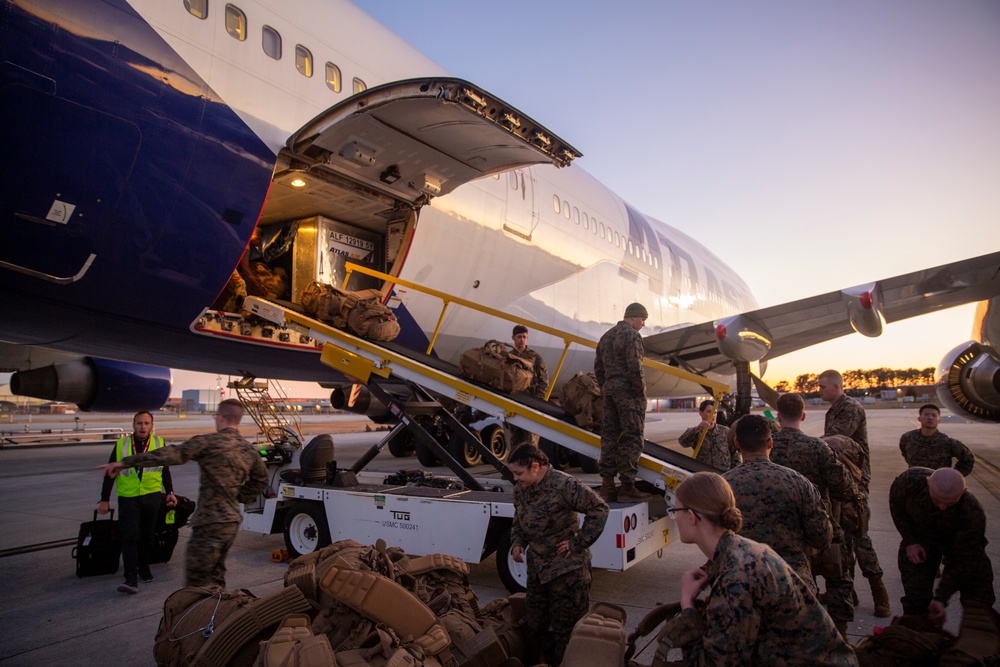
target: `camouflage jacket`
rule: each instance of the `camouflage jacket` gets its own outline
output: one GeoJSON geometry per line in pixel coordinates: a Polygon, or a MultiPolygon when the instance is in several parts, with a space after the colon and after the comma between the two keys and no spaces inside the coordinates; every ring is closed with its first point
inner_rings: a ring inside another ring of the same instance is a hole
{"type": "Polygon", "coordinates": [[[931,499],[928,487],[928,479],[934,470],[920,467],[907,469],[893,481],[890,490],[890,512],[904,547],[915,544],[938,551],[943,555],[943,573],[934,598],[945,601],[957,590],[965,568],[991,567],[985,551],[987,540],[985,536],[986,520],[984,509],[974,495],[967,490],[956,504],[942,511],[931,499]]]}
{"type": "MultiPolygon", "coordinates": [[[[684,647],[685,664],[694,667],[733,667],[756,666],[779,667],[850,667],[859,665],[854,650],[840,638],[833,621],[806,585],[782,559],[769,547],[726,531],[721,537],[707,568],[709,591],[705,612],[707,629],[702,636],[684,647]]],[[[698,614],[694,609],[684,609],[680,616],[698,614]]]]}
{"type": "Polygon", "coordinates": [[[634,398],[645,398],[645,385],[642,361],[644,354],[644,345],[641,336],[623,319],[601,337],[597,346],[594,371],[602,393],[623,393],[634,398]]]}
{"type": "Polygon", "coordinates": [[[518,352],[517,348],[511,348],[510,355],[519,357],[533,366],[533,376],[527,392],[539,398],[544,398],[549,384],[548,374],[546,365],[540,354],[530,348],[526,348],[523,352],[518,352]]]}
{"type": "Polygon", "coordinates": [[[823,549],[831,543],[833,530],[827,511],[816,487],[807,479],[793,470],[776,464],[761,456],[754,456],[723,475],[732,488],[737,505],[744,517],[740,535],[769,546],[808,581],[812,580],[810,565],[805,551],[806,547],[823,549]]]}
{"type": "Polygon", "coordinates": [[[975,457],[968,447],[959,441],[949,437],[938,430],[931,436],[924,436],[919,428],[902,434],[899,444],[902,455],[909,467],[924,467],[934,469],[952,467],[952,459],[956,460],[954,468],[966,477],[972,472],[975,462],[975,457]]]}
{"type": "MultiPolygon", "coordinates": [[[[739,465],[742,461],[742,457],[738,449],[731,445],[729,441],[729,428],[720,424],[717,424],[707,431],[700,450],[698,451],[697,460],[712,466],[719,470],[724,472],[739,465]]],[[[685,430],[678,440],[681,445],[692,449],[696,447],[701,429],[696,426],[685,430]]]]}
{"type": "MultiPolygon", "coordinates": [[[[825,418],[825,424],[824,435],[845,435],[851,438],[861,446],[865,454],[865,466],[863,470],[866,480],[870,480],[870,453],[867,428],[867,422],[865,410],[858,401],[844,394],[828,409],[825,418]]],[[[868,494],[867,481],[863,493],[868,494]]]]}
{"type": "Polygon", "coordinates": [[[190,525],[242,521],[239,502],[250,502],[268,486],[267,471],[257,452],[234,428],[227,428],[217,432],[196,436],[178,445],[169,445],[153,451],[124,458],[122,462],[127,466],[180,465],[192,460],[200,464],[200,484],[197,508],[190,520],[190,525]]]}
{"type": "Polygon", "coordinates": [[[512,527],[512,545],[528,549],[527,558],[529,577],[537,577],[541,583],[546,583],[561,575],[576,569],[590,566],[590,547],[601,534],[607,519],[609,509],[606,503],[591,489],[571,476],[550,468],[538,483],[530,487],[516,486],[514,494],[515,512],[512,527]],[[569,540],[570,554],[565,557],[556,553],[558,542],[569,540]],[[578,513],[584,514],[583,526],[579,524],[578,513]]]}
{"type": "Polygon", "coordinates": [[[836,455],[830,447],[820,439],[807,435],[797,428],[785,427],[772,436],[773,444],[769,457],[773,463],[792,469],[804,476],[816,486],[824,500],[838,501],[853,498],[857,492],[853,479],[838,460],[836,455]]]}

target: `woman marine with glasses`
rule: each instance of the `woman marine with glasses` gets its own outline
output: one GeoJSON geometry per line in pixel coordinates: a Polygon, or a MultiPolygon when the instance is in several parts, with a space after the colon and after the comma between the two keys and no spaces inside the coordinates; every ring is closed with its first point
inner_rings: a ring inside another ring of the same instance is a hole
{"type": "Polygon", "coordinates": [[[829,615],[797,574],[770,547],[739,536],[742,518],[731,489],[724,478],[715,473],[699,472],[685,479],[676,490],[676,506],[668,510],[676,521],[682,543],[695,543],[710,560],[704,567],[686,572],[681,579],[681,612],[678,618],[682,632],[672,633],[675,647],[683,648],[688,666],[821,666],[842,667],[859,665],[854,651],[841,637],[829,615]],[[696,599],[706,588],[708,592],[703,615],[696,609],[696,599]]]}

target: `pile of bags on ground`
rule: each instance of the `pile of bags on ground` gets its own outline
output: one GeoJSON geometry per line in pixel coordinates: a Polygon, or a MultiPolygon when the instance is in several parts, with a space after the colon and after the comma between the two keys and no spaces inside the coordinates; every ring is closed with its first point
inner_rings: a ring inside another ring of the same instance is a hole
{"type": "Polygon", "coordinates": [[[465,562],[443,554],[411,557],[397,547],[387,548],[383,541],[371,547],[346,539],[293,561],[284,577],[285,589],[271,596],[258,598],[248,590],[226,591],[219,587],[185,587],[168,596],[154,644],[154,658],[161,667],[197,666],[202,667],[255,667],[384,666],[499,667],[511,658],[524,659],[525,649],[523,633],[524,594],[494,601],[480,609],[467,577],[469,570],[465,562]]]}
{"type": "Polygon", "coordinates": [[[314,281],[305,288],[300,297],[300,303],[307,314],[332,324],[336,327],[367,339],[375,341],[393,341],[400,333],[400,326],[393,312],[382,303],[382,296],[379,290],[372,289],[353,292],[340,290],[328,284],[314,281]]]}

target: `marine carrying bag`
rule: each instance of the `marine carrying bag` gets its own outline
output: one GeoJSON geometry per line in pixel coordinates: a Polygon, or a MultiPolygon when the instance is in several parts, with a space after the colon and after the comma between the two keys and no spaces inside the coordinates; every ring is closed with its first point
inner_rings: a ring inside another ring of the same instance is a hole
{"type": "Polygon", "coordinates": [[[513,393],[527,391],[533,377],[533,364],[511,353],[511,346],[496,340],[490,340],[483,347],[467,350],[461,356],[459,362],[459,370],[462,376],[487,385],[502,392],[513,393]]]}

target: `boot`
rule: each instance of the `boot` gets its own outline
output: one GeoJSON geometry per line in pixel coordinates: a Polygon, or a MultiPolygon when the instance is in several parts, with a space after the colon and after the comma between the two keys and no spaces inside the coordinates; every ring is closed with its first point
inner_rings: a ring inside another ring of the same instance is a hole
{"type": "Polygon", "coordinates": [[[881,577],[874,577],[869,580],[874,604],[874,616],[881,618],[885,618],[891,616],[891,607],[888,592],[884,583],[881,577]]]}
{"type": "Polygon", "coordinates": [[[616,489],[614,477],[602,477],[602,483],[601,487],[598,491],[598,495],[606,502],[613,502],[617,501],[618,495],[618,490],[616,489]]]}
{"type": "Polygon", "coordinates": [[[630,481],[623,481],[618,491],[617,495],[620,502],[639,502],[646,501],[653,497],[652,494],[642,492],[635,488],[634,483],[630,481]]]}

